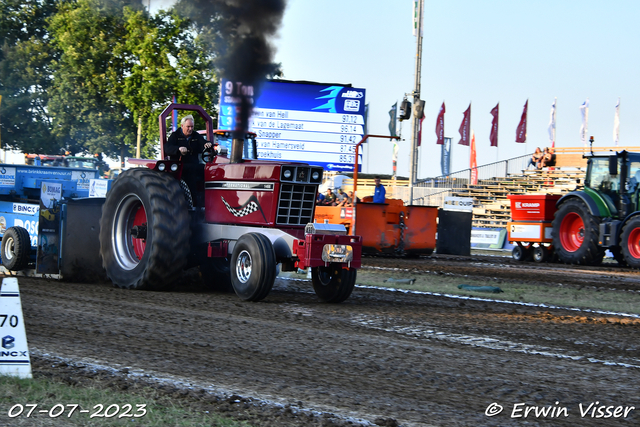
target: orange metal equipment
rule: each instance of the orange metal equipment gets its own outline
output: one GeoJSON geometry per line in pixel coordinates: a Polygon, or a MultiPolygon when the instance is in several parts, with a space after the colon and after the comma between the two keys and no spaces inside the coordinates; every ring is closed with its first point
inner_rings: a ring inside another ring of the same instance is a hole
{"type": "Polygon", "coordinates": [[[438,208],[429,206],[405,206],[401,199],[386,199],[386,204],[377,204],[362,202],[353,207],[325,206],[317,206],[314,219],[318,222],[325,222],[344,225],[352,236],[356,233],[363,238],[363,253],[376,254],[430,255],[436,247],[436,237],[438,208]],[[355,220],[357,214],[357,229],[355,220]]]}
{"type": "MultiPolygon", "coordinates": [[[[384,204],[375,204],[370,202],[371,197],[365,197],[361,203],[355,203],[353,207],[325,206],[316,206],[314,219],[318,222],[326,222],[334,224],[342,224],[347,228],[349,235],[362,235],[363,242],[362,247],[363,253],[374,254],[423,255],[430,255],[436,247],[436,239],[438,208],[430,206],[405,206],[403,201],[399,199],[386,199],[384,204]]],[[[365,135],[356,148],[356,162],[354,170],[354,197],[357,193],[357,171],[358,147],[370,137],[393,138],[399,138],[395,137],[372,135],[365,135]]]]}
{"type": "Polygon", "coordinates": [[[508,195],[511,205],[511,211],[512,221],[507,223],[508,241],[515,245],[512,254],[513,258],[518,261],[525,261],[532,257],[535,262],[543,262],[553,257],[553,250],[551,233],[552,229],[552,222],[556,209],[556,202],[560,199],[560,195],[538,194],[527,194],[523,195],[508,195]]]}

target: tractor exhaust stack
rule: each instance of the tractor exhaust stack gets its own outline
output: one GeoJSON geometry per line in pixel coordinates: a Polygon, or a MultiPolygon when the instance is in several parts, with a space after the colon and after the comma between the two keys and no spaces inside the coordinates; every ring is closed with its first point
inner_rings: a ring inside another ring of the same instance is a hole
{"type": "Polygon", "coordinates": [[[243,163],[243,151],[244,139],[240,138],[233,138],[232,141],[231,151],[230,158],[230,163],[243,163]]]}

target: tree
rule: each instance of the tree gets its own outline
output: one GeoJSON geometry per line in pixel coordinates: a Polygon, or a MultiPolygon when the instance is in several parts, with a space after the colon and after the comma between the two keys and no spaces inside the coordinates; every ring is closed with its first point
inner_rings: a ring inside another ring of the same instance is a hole
{"type": "Polygon", "coordinates": [[[60,60],[53,66],[55,84],[52,89],[49,107],[54,120],[53,134],[65,139],[67,147],[73,152],[85,151],[117,156],[122,145],[131,146],[135,141],[136,127],[131,113],[121,100],[123,93],[123,82],[128,72],[131,59],[122,46],[127,36],[126,23],[123,13],[124,7],[142,9],[138,1],[118,0],[105,1],[99,0],[80,0],[62,4],[58,12],[50,21],[50,29],[53,43],[61,52],[60,60]]]}
{"type": "MultiPolygon", "coordinates": [[[[212,63],[213,52],[197,42],[190,28],[190,22],[174,13],[162,11],[150,19],[145,13],[129,11],[126,13],[128,34],[126,49],[135,58],[129,74],[125,79],[123,101],[132,112],[135,119],[142,118],[143,126],[143,134],[148,142],[142,151],[146,156],[151,156],[158,139],[158,116],[175,95],[179,103],[200,105],[208,111],[213,112],[217,101],[218,82],[212,63]]],[[[200,128],[203,124],[196,121],[196,127],[200,128]]]]}
{"type": "Polygon", "coordinates": [[[208,109],[214,109],[217,85],[210,61],[210,52],[197,44],[186,20],[168,12],[161,12],[152,18],[134,2],[126,0],[78,0],[78,3],[64,5],[51,21],[51,31],[54,42],[63,54],[54,68],[55,87],[52,92],[50,108],[54,118],[54,133],[68,139],[70,145],[92,152],[103,152],[111,156],[132,154],[136,143],[138,119],[142,119],[144,135],[147,141],[142,151],[145,156],[153,157],[158,139],[157,116],[175,94],[181,103],[197,103],[208,109]]]}
{"type": "Polygon", "coordinates": [[[153,156],[158,140],[157,114],[176,96],[180,103],[200,104],[214,116],[219,84],[214,64],[224,48],[204,41],[203,30],[190,20],[172,12],[163,11],[151,17],[137,0],[3,0],[0,7],[0,93],[3,97],[2,110],[3,142],[27,152],[52,153],[61,149],[73,152],[105,153],[110,156],[131,155],[135,146],[139,118],[146,142],[142,151],[145,156],[153,156]]]}
{"type": "Polygon", "coordinates": [[[58,0],[4,0],[0,5],[0,94],[3,100],[0,112],[0,129],[3,147],[9,147],[19,149],[25,152],[57,152],[63,144],[51,134],[51,118],[47,112],[48,93],[52,83],[50,64],[60,55],[51,44],[46,22],[55,12],[58,0]]]}

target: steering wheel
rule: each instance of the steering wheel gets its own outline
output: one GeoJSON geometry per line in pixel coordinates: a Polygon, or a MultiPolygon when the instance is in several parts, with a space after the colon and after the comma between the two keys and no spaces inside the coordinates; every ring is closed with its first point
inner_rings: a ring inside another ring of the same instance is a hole
{"type": "Polygon", "coordinates": [[[216,155],[214,148],[213,147],[204,148],[204,149],[201,154],[202,159],[205,163],[209,163],[212,162],[216,155]]]}

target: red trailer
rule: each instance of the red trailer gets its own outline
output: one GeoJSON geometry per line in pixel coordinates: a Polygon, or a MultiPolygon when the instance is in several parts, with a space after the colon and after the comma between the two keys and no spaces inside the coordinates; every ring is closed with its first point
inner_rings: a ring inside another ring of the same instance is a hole
{"type": "Polygon", "coordinates": [[[509,242],[515,245],[512,254],[513,258],[518,261],[526,261],[532,257],[535,262],[543,262],[548,260],[553,256],[552,235],[552,223],[556,209],[556,202],[560,199],[561,195],[539,194],[528,194],[524,195],[508,195],[511,205],[511,215],[512,219],[507,225],[509,242]]]}

